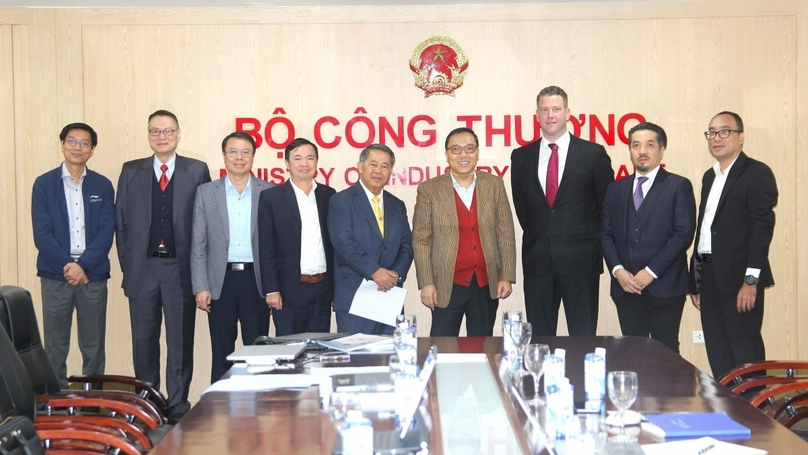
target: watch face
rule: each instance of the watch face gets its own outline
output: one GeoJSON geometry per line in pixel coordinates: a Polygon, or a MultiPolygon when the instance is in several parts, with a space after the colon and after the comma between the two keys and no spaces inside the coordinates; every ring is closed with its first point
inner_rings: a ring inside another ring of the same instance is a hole
{"type": "Polygon", "coordinates": [[[752,275],[749,275],[745,277],[745,282],[748,284],[752,285],[756,285],[758,282],[758,278],[757,278],[752,275]]]}

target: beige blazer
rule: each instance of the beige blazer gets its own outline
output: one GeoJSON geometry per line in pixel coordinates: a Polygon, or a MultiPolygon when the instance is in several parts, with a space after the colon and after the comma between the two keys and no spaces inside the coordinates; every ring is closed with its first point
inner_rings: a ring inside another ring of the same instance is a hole
{"type": "MultiPolygon", "coordinates": [[[[420,184],[417,190],[417,199],[413,217],[413,246],[418,286],[419,290],[427,285],[435,285],[437,290],[437,307],[447,307],[451,296],[459,239],[458,223],[455,196],[451,175],[447,173],[420,184]]],[[[476,191],[479,232],[489,278],[491,298],[497,298],[497,283],[504,280],[515,284],[516,264],[516,251],[514,225],[509,202],[502,179],[485,172],[477,171],[476,191]]]]}

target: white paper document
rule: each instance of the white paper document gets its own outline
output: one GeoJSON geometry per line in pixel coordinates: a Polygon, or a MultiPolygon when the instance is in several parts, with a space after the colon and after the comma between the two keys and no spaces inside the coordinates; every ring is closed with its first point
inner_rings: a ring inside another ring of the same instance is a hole
{"type": "Polygon", "coordinates": [[[754,455],[764,455],[769,452],[763,450],[722,441],[709,437],[703,437],[698,439],[679,440],[669,442],[641,445],[645,455],[754,455]]]}
{"type": "Polygon", "coordinates": [[[378,286],[374,281],[364,280],[357,290],[352,302],[349,313],[387,325],[395,326],[396,315],[401,314],[407,292],[405,288],[395,287],[386,292],[379,291],[378,286]]]}
{"type": "Polygon", "coordinates": [[[318,384],[322,381],[323,377],[301,374],[264,374],[260,375],[244,375],[232,376],[228,379],[220,380],[211,385],[203,394],[210,392],[266,391],[277,389],[305,389],[314,384],[318,384]]]}

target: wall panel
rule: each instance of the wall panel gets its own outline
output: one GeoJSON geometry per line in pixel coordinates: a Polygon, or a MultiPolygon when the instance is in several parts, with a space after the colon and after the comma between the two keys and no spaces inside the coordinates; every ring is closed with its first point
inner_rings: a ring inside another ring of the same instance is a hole
{"type": "MultiPolygon", "coordinates": [[[[474,126],[483,142],[480,165],[504,169],[516,144],[515,123],[521,122],[522,136],[531,136],[536,93],[545,85],[558,84],[569,92],[572,115],[583,119],[582,136],[588,139],[595,118],[606,124],[634,112],[665,127],[670,140],[664,161],[668,169],[692,179],[698,198],[702,173],[713,164],[702,135],[713,113],[726,109],[738,111],[746,120],[746,153],[769,164],[777,176],[781,194],[771,258],[777,285],[768,291],[764,335],[771,358],[807,356],[797,333],[808,319],[797,298],[806,292],[797,285],[807,266],[796,261],[807,251],[799,238],[797,189],[806,169],[797,160],[797,119],[806,112],[797,95],[805,86],[798,71],[805,66],[805,7],[794,1],[777,3],[743,0],[727,11],[727,2],[651,2],[647,4],[498,5],[459,7],[346,7],[195,9],[120,9],[28,10],[27,22],[0,36],[0,55],[13,54],[13,109],[12,118],[16,150],[38,155],[36,160],[10,159],[2,154],[3,176],[12,176],[16,192],[17,240],[0,236],[0,248],[22,252],[17,259],[4,253],[0,268],[0,279],[16,279],[38,295],[30,221],[30,188],[35,177],[61,162],[56,134],[65,123],[84,119],[99,132],[99,145],[90,166],[117,182],[123,161],[150,155],[145,129],[148,114],[159,108],[175,111],[183,132],[179,153],[207,161],[217,179],[221,166],[220,139],[235,128],[236,117],[256,118],[263,128],[281,107],[299,135],[312,139],[316,120],[331,115],[340,123],[321,129],[326,140],[343,137],[337,148],[321,148],[320,166],[330,172],[329,183],[339,190],[346,188],[360,150],[347,144],[345,126],[357,115],[367,115],[378,130],[380,116],[396,125],[399,116],[406,124],[420,114],[434,119],[435,126],[418,123],[413,132],[420,138],[435,130],[436,145],[421,148],[407,139],[397,150],[396,179],[388,188],[414,209],[416,187],[408,180],[422,172],[434,173],[445,164],[441,143],[452,128],[462,125],[457,116],[481,116],[474,126]],[[464,86],[452,96],[426,98],[414,85],[407,64],[418,42],[436,35],[449,36],[460,44],[471,62],[464,86]],[[486,115],[492,129],[503,129],[510,121],[510,133],[486,135],[486,115]],[[16,264],[20,277],[5,274],[6,264],[16,264]]],[[[131,373],[131,341],[127,303],[120,288],[120,268],[113,258],[108,327],[108,371],[131,373]]],[[[198,314],[194,397],[207,385],[209,366],[207,316],[198,314]]],[[[700,329],[699,314],[687,303],[681,330],[682,355],[706,369],[704,346],[690,343],[690,331],[700,329]]],[[[601,279],[600,334],[620,334],[605,273],[601,279]]],[[[419,301],[414,267],[407,281],[407,311],[415,312],[426,328],[431,318],[419,301]]],[[[258,149],[255,169],[284,168],[277,150],[265,145],[258,149]]],[[[606,147],[616,168],[629,165],[627,147],[618,139],[606,147]]],[[[500,303],[500,308],[522,308],[521,266],[513,297],[500,303]]],[[[71,350],[70,371],[80,369],[78,349],[71,350]]],[[[0,72],[3,90],[9,90],[6,73],[0,72]]],[[[358,126],[355,137],[363,139],[368,132],[358,126]]],[[[596,133],[594,139],[606,144],[604,134],[596,133]]]]}

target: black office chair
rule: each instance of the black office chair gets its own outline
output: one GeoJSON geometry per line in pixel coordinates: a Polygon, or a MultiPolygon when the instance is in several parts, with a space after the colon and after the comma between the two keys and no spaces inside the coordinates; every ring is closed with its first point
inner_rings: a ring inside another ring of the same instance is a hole
{"type": "MultiPolygon", "coordinates": [[[[132,444],[120,428],[103,425],[106,421],[114,425],[116,421],[124,423],[118,419],[107,417],[93,417],[99,421],[96,425],[86,419],[82,422],[74,421],[72,416],[61,416],[57,419],[52,416],[47,418],[42,428],[37,428],[37,433],[43,443],[43,449],[92,451],[96,453],[115,453],[122,452],[129,455],[141,455],[140,449],[132,444]]],[[[5,330],[0,327],[0,403],[0,421],[5,421],[8,416],[25,416],[37,425],[36,399],[28,373],[5,330]]],[[[81,406],[74,397],[61,404],[57,397],[48,404],[57,408],[81,406]]],[[[87,406],[105,406],[107,400],[89,399],[87,406]]]]}
{"type": "MultiPolygon", "coordinates": [[[[32,387],[42,408],[49,410],[47,404],[54,396],[64,400],[70,398],[94,398],[106,400],[113,405],[105,408],[113,410],[114,415],[122,416],[128,423],[137,425],[149,437],[144,440],[134,433],[145,449],[150,449],[152,445],[160,440],[170,429],[161,413],[153,403],[134,393],[122,391],[88,390],[61,390],[55,375],[47,359],[42,345],[31,295],[26,289],[14,286],[0,286],[0,325],[6,330],[30,377],[32,387]]],[[[157,397],[157,401],[165,403],[164,399],[149,385],[128,377],[106,375],[97,377],[103,382],[121,383],[117,378],[124,378],[128,384],[140,384],[150,397],[157,397]]],[[[89,403],[86,401],[77,401],[77,403],[89,403]]]]}

